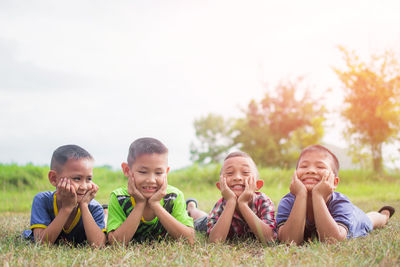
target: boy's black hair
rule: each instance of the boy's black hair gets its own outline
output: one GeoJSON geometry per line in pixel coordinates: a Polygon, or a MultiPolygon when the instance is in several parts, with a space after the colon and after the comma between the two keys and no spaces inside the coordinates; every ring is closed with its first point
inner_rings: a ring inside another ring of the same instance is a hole
{"type": "Polygon", "coordinates": [[[145,154],[154,154],[152,153],[160,154],[164,154],[168,153],[168,149],[167,148],[163,143],[158,140],[154,138],[146,137],[137,139],[130,145],[127,160],[129,166],[132,166],[136,159],[138,157],[145,154]]]}
{"type": "Polygon", "coordinates": [[[313,151],[321,151],[327,153],[331,158],[333,164],[331,166],[334,172],[335,176],[338,176],[340,165],[338,160],[334,153],[332,152],[327,148],[321,145],[317,145],[311,145],[303,149],[299,157],[296,166],[296,170],[298,167],[298,165],[302,156],[307,153],[313,151]]]}
{"type": "Polygon", "coordinates": [[[93,160],[93,158],[91,154],[87,151],[81,147],[76,145],[64,145],[59,147],[54,151],[52,156],[50,165],[50,169],[55,171],[60,172],[65,163],[70,159],[72,159],[76,160],[85,158],[93,160]]]}
{"type": "MultiPolygon", "coordinates": [[[[257,167],[254,161],[251,157],[250,155],[245,152],[241,151],[230,152],[226,157],[225,156],[224,163],[227,159],[237,157],[242,157],[250,159],[250,160],[253,164],[256,172],[257,178],[259,178],[259,175],[257,167]]],[[[220,173],[221,175],[222,173],[222,167],[220,173]]]]}

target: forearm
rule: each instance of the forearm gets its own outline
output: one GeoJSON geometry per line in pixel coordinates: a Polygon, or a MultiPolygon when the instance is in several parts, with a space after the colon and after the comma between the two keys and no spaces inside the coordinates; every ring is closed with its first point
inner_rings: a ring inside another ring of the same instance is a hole
{"type": "Polygon", "coordinates": [[[263,243],[266,243],[274,240],[274,234],[273,229],[259,218],[257,216],[250,208],[247,203],[238,203],[238,206],[241,214],[249,226],[249,227],[258,239],[260,241],[263,243]]]}
{"type": "Polygon", "coordinates": [[[212,242],[216,242],[225,241],[230,229],[234,212],[236,207],[236,200],[234,199],[232,200],[228,200],[222,213],[218,220],[214,226],[211,230],[209,236],[209,241],[212,242]]]}
{"type": "Polygon", "coordinates": [[[35,241],[43,243],[53,244],[57,239],[61,232],[68,218],[72,211],[73,210],[65,209],[61,209],[53,221],[49,224],[47,228],[43,229],[39,228],[34,229],[34,235],[35,241]]]}
{"type": "Polygon", "coordinates": [[[167,230],[168,234],[177,239],[179,238],[183,238],[189,242],[191,244],[195,243],[194,242],[194,229],[191,227],[185,225],[180,222],[175,218],[166,210],[161,206],[159,202],[157,203],[156,203],[151,206],[163,227],[167,230]]]}
{"type": "Polygon", "coordinates": [[[87,239],[90,245],[97,247],[100,247],[104,245],[106,241],[106,237],[103,231],[99,227],[94,220],[94,219],[87,205],[81,205],[80,209],[81,209],[82,218],[85,231],[87,239]]]}
{"type": "Polygon", "coordinates": [[[301,244],[304,240],[304,234],[306,218],[307,202],[307,193],[303,194],[299,194],[295,199],[294,203],[287,221],[278,229],[278,239],[282,242],[289,243],[293,242],[297,244],[297,245],[301,244]]]}
{"type": "Polygon", "coordinates": [[[329,211],[324,198],[321,195],[313,194],[312,202],[314,214],[315,225],[321,241],[326,241],[331,242],[336,240],[341,241],[345,239],[347,234],[346,230],[341,226],[336,223],[333,218],[329,211]]]}
{"type": "Polygon", "coordinates": [[[108,235],[108,239],[111,244],[116,243],[122,243],[125,245],[127,245],[133,237],[136,232],[143,214],[144,206],[145,208],[145,203],[136,203],[135,207],[127,218],[116,230],[109,233],[108,235]]]}

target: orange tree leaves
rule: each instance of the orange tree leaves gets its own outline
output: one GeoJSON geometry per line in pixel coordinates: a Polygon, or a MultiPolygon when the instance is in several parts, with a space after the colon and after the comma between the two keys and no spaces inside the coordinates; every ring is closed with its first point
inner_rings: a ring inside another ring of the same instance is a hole
{"type": "Polygon", "coordinates": [[[376,56],[372,56],[370,62],[367,63],[360,60],[358,56],[353,52],[349,52],[344,47],[338,47],[343,55],[346,64],[344,70],[334,69],[344,87],[345,96],[344,101],[344,108],[341,114],[348,122],[345,132],[346,136],[360,148],[365,147],[369,147],[371,152],[373,167],[375,171],[380,172],[382,169],[382,147],[383,143],[389,143],[398,138],[398,134],[400,129],[400,67],[394,55],[391,51],[387,51],[382,55],[376,56]]]}

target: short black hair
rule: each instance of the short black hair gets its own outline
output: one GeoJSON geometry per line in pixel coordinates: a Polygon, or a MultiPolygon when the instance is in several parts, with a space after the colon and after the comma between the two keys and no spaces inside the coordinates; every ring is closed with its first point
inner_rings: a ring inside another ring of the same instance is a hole
{"type": "Polygon", "coordinates": [[[340,166],[339,161],[333,152],[332,152],[327,148],[321,145],[317,144],[315,145],[311,145],[307,147],[302,150],[297,162],[296,167],[297,170],[298,166],[298,165],[302,156],[307,153],[313,151],[321,151],[327,153],[331,158],[332,162],[332,166],[331,166],[334,172],[335,176],[338,176],[338,174],[340,166]]]}
{"type": "MultiPolygon", "coordinates": [[[[250,160],[253,164],[256,172],[257,178],[259,178],[259,173],[256,165],[254,161],[251,157],[250,155],[245,152],[241,151],[235,151],[230,153],[225,157],[224,162],[230,158],[238,157],[242,157],[250,159],[250,160]]],[[[222,167],[220,173],[221,175],[222,173],[222,167]]]]}
{"type": "Polygon", "coordinates": [[[59,172],[63,169],[62,168],[67,161],[71,159],[77,160],[85,158],[92,160],[93,160],[93,158],[91,154],[87,151],[81,147],[76,145],[70,144],[72,145],[64,145],[59,147],[54,151],[52,156],[50,165],[50,169],[59,172]]]}
{"type": "Polygon", "coordinates": [[[154,154],[152,153],[160,154],[164,154],[168,153],[168,150],[166,146],[160,141],[154,138],[149,137],[146,137],[137,139],[133,142],[132,142],[129,148],[127,160],[129,166],[133,166],[132,165],[139,156],[146,154],[154,154]]]}

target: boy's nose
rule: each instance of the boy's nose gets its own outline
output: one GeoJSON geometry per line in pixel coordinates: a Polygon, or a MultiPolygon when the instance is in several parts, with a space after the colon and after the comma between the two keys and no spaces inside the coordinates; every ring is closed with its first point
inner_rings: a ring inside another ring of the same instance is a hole
{"type": "Polygon", "coordinates": [[[155,174],[151,174],[148,176],[148,180],[152,182],[155,182],[157,179],[157,175],[155,174]]]}
{"type": "Polygon", "coordinates": [[[86,190],[88,187],[88,182],[84,181],[80,183],[78,188],[82,190],[86,190]]]}
{"type": "Polygon", "coordinates": [[[316,170],[314,167],[309,167],[306,172],[306,173],[310,173],[314,174],[318,172],[316,170]]]}
{"type": "Polygon", "coordinates": [[[236,181],[238,181],[242,180],[243,177],[239,174],[235,175],[233,179],[236,181]]]}

